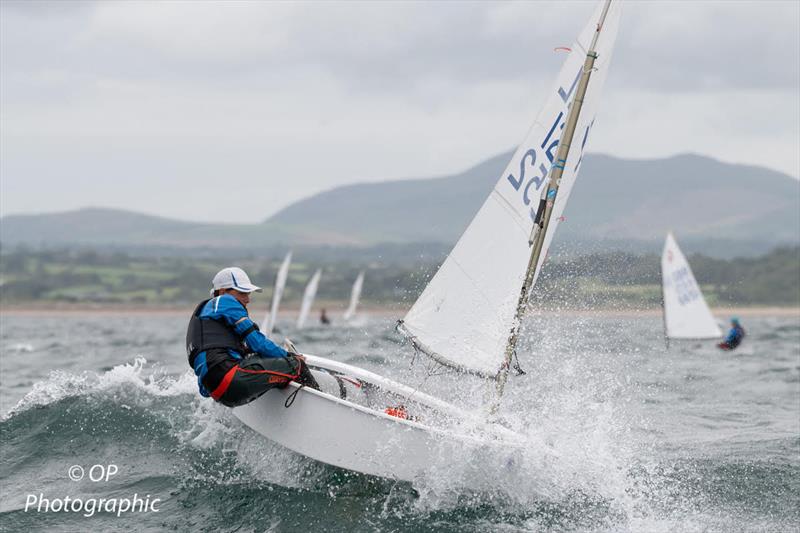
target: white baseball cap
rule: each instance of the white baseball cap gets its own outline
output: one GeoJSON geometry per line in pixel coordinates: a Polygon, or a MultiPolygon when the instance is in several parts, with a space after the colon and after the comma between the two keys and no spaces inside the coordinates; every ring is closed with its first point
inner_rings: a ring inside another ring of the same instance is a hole
{"type": "Polygon", "coordinates": [[[213,288],[212,291],[220,289],[234,289],[244,293],[257,292],[261,292],[262,288],[252,284],[247,274],[241,268],[235,267],[229,267],[221,270],[214,277],[212,283],[213,288]]]}

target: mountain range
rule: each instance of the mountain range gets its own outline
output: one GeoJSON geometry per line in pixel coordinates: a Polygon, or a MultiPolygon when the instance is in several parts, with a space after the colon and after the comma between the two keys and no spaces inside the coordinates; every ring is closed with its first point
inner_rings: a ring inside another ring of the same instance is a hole
{"type": "MultiPolygon", "coordinates": [[[[0,218],[0,241],[3,245],[62,246],[66,245],[205,248],[238,247],[337,246],[366,247],[384,243],[454,243],[486,198],[511,157],[511,152],[497,155],[461,173],[443,177],[349,185],[322,192],[294,203],[259,224],[216,224],[181,221],[121,210],[88,208],[62,213],[11,215],[0,218]]],[[[686,154],[661,159],[631,160],[590,153],[585,159],[556,240],[562,248],[577,251],[594,251],[612,248],[659,252],[666,231],[672,230],[685,250],[699,250],[718,256],[755,255],[779,245],[800,243],[800,182],[790,176],[763,167],[725,163],[701,155],[686,154]]]]}

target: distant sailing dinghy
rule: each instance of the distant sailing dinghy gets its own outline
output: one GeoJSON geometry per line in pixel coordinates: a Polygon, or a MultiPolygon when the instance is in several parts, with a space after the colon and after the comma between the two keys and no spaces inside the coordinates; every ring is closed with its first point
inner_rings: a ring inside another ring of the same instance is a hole
{"type": "MultiPolygon", "coordinates": [[[[417,349],[434,360],[464,374],[479,375],[496,386],[491,410],[498,408],[517,345],[518,331],[529,304],[528,300],[578,172],[594,120],[618,28],[620,4],[606,0],[601,3],[571,49],[537,119],[490,194],[426,289],[398,327],[417,349]]],[[[471,463],[485,466],[524,447],[524,438],[498,423],[487,421],[486,413],[469,413],[448,402],[360,368],[319,357],[306,356],[324,391],[311,390],[292,383],[283,390],[271,390],[252,403],[233,409],[234,414],[247,425],[277,443],[316,460],[349,470],[412,482],[435,466],[468,452],[471,463]]]]}
{"type": "Polygon", "coordinates": [[[714,339],[722,337],[722,333],[707,304],[686,259],[671,232],[667,235],[662,255],[661,263],[663,296],[663,307],[665,336],[667,340],[672,339],[714,339]]]}
{"type": "Polygon", "coordinates": [[[308,283],[304,292],[301,308],[298,316],[296,326],[298,330],[302,329],[304,326],[314,301],[317,292],[322,270],[318,269],[314,274],[308,283]]]}
{"type": "Polygon", "coordinates": [[[352,287],[349,305],[343,316],[344,321],[350,321],[355,315],[358,304],[359,304],[363,286],[364,278],[364,271],[361,271],[358,275],[352,287]]]}
{"type": "Polygon", "coordinates": [[[290,250],[285,257],[276,275],[271,304],[270,309],[263,322],[264,326],[262,331],[267,335],[271,334],[277,321],[277,316],[281,298],[285,287],[291,262],[292,254],[290,250]]]}

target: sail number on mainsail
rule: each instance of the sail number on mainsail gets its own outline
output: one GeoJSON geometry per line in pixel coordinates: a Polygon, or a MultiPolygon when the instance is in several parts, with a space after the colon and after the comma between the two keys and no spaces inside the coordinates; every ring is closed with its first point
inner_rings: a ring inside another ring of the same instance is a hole
{"type": "Polygon", "coordinates": [[[698,285],[689,271],[687,266],[685,266],[674,272],[665,280],[665,287],[669,288],[670,285],[674,285],[678,300],[681,305],[686,305],[696,300],[701,297],[698,285]]]}
{"type": "MultiPolygon", "coordinates": [[[[545,181],[553,162],[560,138],[559,132],[564,128],[566,116],[570,101],[581,74],[580,68],[568,90],[560,86],[556,90],[562,100],[564,107],[552,121],[543,140],[538,145],[528,149],[520,160],[518,177],[511,173],[507,175],[506,179],[516,191],[522,190],[522,200],[525,206],[529,206],[532,200],[536,198],[536,193],[545,181]],[[541,162],[536,170],[536,161],[544,161],[546,156],[547,164],[541,162]],[[527,184],[523,187],[527,177],[527,184]]],[[[586,126],[582,139],[578,161],[575,165],[573,171],[576,172],[582,160],[583,153],[593,121],[586,126]]],[[[534,206],[530,210],[531,221],[535,220],[537,211],[534,206]]]]}

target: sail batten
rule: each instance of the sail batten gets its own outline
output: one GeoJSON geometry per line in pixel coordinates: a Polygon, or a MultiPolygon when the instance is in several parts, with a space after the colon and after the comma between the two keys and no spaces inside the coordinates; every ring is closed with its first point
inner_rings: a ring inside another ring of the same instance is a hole
{"type": "MultiPolygon", "coordinates": [[[[525,280],[531,252],[529,241],[533,224],[560,140],[562,131],[583,67],[585,50],[597,33],[596,25],[607,5],[600,5],[572,48],[542,109],[527,135],[477,214],[403,321],[403,329],[449,365],[488,375],[496,375],[502,364],[509,333],[514,323],[520,290],[525,280]]],[[[559,193],[555,200],[549,230],[545,233],[540,256],[533,272],[533,284],[538,276],[576,175],[594,119],[598,96],[606,75],[618,24],[619,7],[615,3],[608,13],[603,34],[597,43],[598,55],[590,89],[583,100],[583,111],[578,119],[571,149],[566,159],[559,193]]]]}

